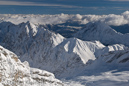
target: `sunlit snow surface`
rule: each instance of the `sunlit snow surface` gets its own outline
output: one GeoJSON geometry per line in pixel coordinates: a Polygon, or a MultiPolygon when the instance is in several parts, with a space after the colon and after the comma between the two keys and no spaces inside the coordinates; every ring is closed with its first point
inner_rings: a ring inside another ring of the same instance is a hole
{"type": "Polygon", "coordinates": [[[126,58],[127,56],[127,59],[129,55],[128,52],[127,54],[128,50],[126,51],[120,51],[122,52],[117,51],[120,53],[114,54],[117,52],[109,54],[110,53],[106,54],[105,55],[105,56],[101,58],[100,58],[90,65],[86,67],[86,69],[82,71],[78,76],[77,74],[77,77],[66,79],[68,80],[63,80],[66,86],[74,86],[72,85],[77,86],[128,86],[129,84],[129,66],[128,68],[129,62],[121,63],[121,58],[126,58]],[[109,59],[112,58],[117,57],[116,55],[120,56],[121,57],[117,59],[117,58],[114,61],[110,62],[109,63],[109,59]],[[106,61],[107,63],[104,62],[106,61]],[[110,58],[108,58],[109,56],[110,58]],[[115,57],[112,57],[113,56],[115,57]]]}
{"type": "Polygon", "coordinates": [[[55,78],[54,74],[51,73],[46,71],[34,68],[30,68],[30,67],[27,61],[26,61],[22,63],[15,54],[10,51],[6,49],[1,46],[0,47],[0,86],[51,86],[49,85],[54,86],[63,86],[62,82],[55,78]]]}
{"type": "MultiPolygon", "coordinates": [[[[32,68],[28,69],[26,68],[28,75],[31,75],[26,79],[32,79],[32,82],[34,78],[42,79],[46,78],[42,76],[46,71],[42,72],[40,69],[50,71],[46,73],[51,75],[46,79],[52,81],[53,83],[52,78],[56,83],[60,83],[60,85],[64,85],[59,81],[60,80],[67,86],[129,86],[129,51],[128,47],[121,44],[124,44],[128,46],[129,36],[128,34],[122,34],[115,31],[107,25],[112,25],[117,26],[129,23],[129,10],[119,15],[112,14],[106,15],[82,15],[78,14],[74,15],[63,14],[55,15],[35,15],[31,14],[26,15],[18,14],[20,15],[10,14],[0,14],[0,28],[0,44],[4,47],[9,49],[15,53],[19,56],[21,61],[26,61],[26,60],[30,63],[30,67],[39,68],[39,69],[34,69],[32,68]],[[90,22],[97,22],[98,23],[91,23],[88,28],[85,25],[90,22]],[[76,36],[71,38],[66,38],[62,36],[66,36],[70,33],[71,34],[67,37],[76,36]],[[58,81],[52,73],[59,79],[58,81]],[[102,45],[103,43],[110,46],[102,45]],[[67,31],[71,31],[68,34],[67,35],[67,31]],[[48,31],[51,30],[55,32],[48,31]],[[87,32],[87,28],[88,30],[90,32],[87,32]],[[73,34],[77,32],[74,36],[73,34]],[[100,23],[102,22],[107,24],[100,23]]],[[[50,83],[46,83],[46,86],[55,86],[50,83]]],[[[7,58],[4,56],[5,61],[9,67],[7,58]]],[[[37,80],[35,85],[38,86],[37,80]]],[[[19,64],[24,64],[20,62],[19,64]]],[[[6,70],[7,74],[9,75],[6,70]]]]}

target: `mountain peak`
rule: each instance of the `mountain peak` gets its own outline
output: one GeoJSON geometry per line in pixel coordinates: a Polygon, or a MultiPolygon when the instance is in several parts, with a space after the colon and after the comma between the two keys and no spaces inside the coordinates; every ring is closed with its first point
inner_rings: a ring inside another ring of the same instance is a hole
{"type": "Polygon", "coordinates": [[[100,21],[96,21],[98,22],[91,22],[87,24],[86,25],[84,28],[84,30],[93,30],[91,31],[96,30],[103,30],[101,31],[108,30],[113,30],[110,26],[100,21]]]}
{"type": "Polygon", "coordinates": [[[106,24],[101,22],[97,22],[93,23],[89,23],[84,27],[86,28],[84,28],[76,33],[76,34],[73,35],[78,38],[83,40],[92,41],[97,40],[106,45],[119,44],[123,44],[127,46],[129,46],[128,42],[129,42],[128,38],[126,37],[129,37],[129,34],[123,34],[116,31],[106,24]]]}

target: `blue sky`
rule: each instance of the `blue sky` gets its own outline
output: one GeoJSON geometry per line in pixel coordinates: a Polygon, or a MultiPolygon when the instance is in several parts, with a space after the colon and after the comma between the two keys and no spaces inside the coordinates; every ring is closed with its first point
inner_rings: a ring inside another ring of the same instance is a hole
{"type": "Polygon", "coordinates": [[[129,0],[0,0],[0,14],[58,14],[62,13],[69,14],[100,14],[98,15],[107,14],[120,14],[125,11],[129,10],[129,0]]]}

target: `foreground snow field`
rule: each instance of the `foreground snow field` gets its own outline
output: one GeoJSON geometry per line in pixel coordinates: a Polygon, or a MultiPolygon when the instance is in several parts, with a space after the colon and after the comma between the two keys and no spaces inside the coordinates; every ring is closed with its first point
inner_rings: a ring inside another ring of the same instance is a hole
{"type": "Polygon", "coordinates": [[[19,86],[110,86],[108,85],[115,86],[129,86],[129,47],[128,49],[129,43],[129,34],[123,34],[118,32],[110,27],[112,24],[116,26],[129,23],[127,19],[129,15],[128,10],[120,15],[116,15],[112,14],[108,15],[78,15],[80,14],[74,15],[61,14],[59,15],[24,15],[20,14],[18,15],[0,14],[1,23],[0,24],[0,82],[0,86],[5,86],[9,85],[10,86],[14,85],[19,86]],[[120,17],[120,22],[116,22],[120,17]]]}

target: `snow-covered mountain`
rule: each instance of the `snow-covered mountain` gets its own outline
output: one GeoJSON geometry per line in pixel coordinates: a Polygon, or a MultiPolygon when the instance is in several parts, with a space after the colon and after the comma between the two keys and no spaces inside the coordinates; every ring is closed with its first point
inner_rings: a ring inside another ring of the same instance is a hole
{"type": "Polygon", "coordinates": [[[0,24],[0,31],[1,29],[0,35],[1,41],[0,39],[0,44],[5,47],[14,52],[20,57],[21,61],[27,61],[31,64],[29,65],[36,68],[44,69],[48,71],[53,72],[57,77],[62,76],[64,75],[59,75],[66,71],[70,72],[66,74],[71,74],[69,73],[73,71],[68,71],[70,68],[75,69],[76,69],[76,67],[80,68],[85,65],[88,61],[89,60],[95,60],[98,55],[101,55],[101,48],[102,50],[105,46],[99,42],[97,41],[93,42],[83,41],[76,38],[71,38],[67,39],[58,34],[56,34],[47,30],[43,28],[37,28],[39,27],[29,22],[25,23],[22,23],[18,25],[15,25],[11,23],[7,22],[4,22],[0,24]]]}
{"type": "Polygon", "coordinates": [[[128,37],[129,39],[129,34],[123,34],[116,31],[109,26],[104,23],[100,22],[97,22],[93,23],[88,23],[85,27],[85,28],[79,31],[75,34],[73,35],[76,37],[83,40],[89,40],[87,41],[97,40],[106,45],[119,44],[123,44],[127,46],[129,46],[129,41],[128,37]]]}
{"type": "Polygon", "coordinates": [[[63,83],[57,79],[56,80],[54,74],[48,72],[43,70],[41,70],[34,68],[30,68],[28,62],[26,61],[23,63],[21,62],[15,54],[10,51],[6,49],[1,46],[0,47],[0,86],[40,86],[38,85],[47,86],[63,86],[63,83]]]}
{"type": "Polygon", "coordinates": [[[51,30],[60,34],[64,36],[65,37],[70,37],[79,30],[86,24],[90,22],[94,22],[99,21],[103,22],[111,26],[119,32],[119,31],[121,32],[128,33],[124,30],[128,31],[128,25],[124,25],[124,24],[128,24],[129,22],[129,11],[125,11],[125,12],[119,15],[112,14],[106,15],[82,15],[78,14],[74,15],[65,14],[61,13],[63,14],[47,15],[42,15],[26,14],[0,14],[0,22],[4,22],[3,21],[7,22],[11,22],[18,25],[19,24],[23,22],[25,23],[25,22],[29,21],[37,25],[39,25],[45,27],[47,29],[51,30]]]}
{"type": "Polygon", "coordinates": [[[20,56],[21,61],[28,61],[30,64],[30,66],[38,68],[47,70],[54,73],[59,76],[64,70],[67,71],[67,69],[72,67],[75,68],[78,66],[81,66],[85,64],[89,59],[94,60],[96,59],[94,53],[96,49],[100,49],[104,47],[105,46],[98,42],[92,43],[94,42],[90,42],[82,41],[81,40],[74,38],[67,39],[58,34],[56,34],[47,30],[43,28],[39,28],[37,27],[33,24],[28,22],[17,25],[12,24],[8,22],[4,22],[0,24],[0,31],[1,29],[0,35],[1,41],[0,39],[0,44],[5,47],[14,52],[19,56],[20,56]],[[92,46],[92,50],[91,48],[92,46]]]}
{"type": "Polygon", "coordinates": [[[129,49],[125,49],[127,50],[112,51],[108,52],[107,53],[102,55],[97,59],[89,65],[88,65],[81,70],[81,72],[79,71],[78,75],[69,79],[68,79],[63,82],[67,83],[65,84],[71,86],[75,85],[80,86],[109,86],[109,83],[112,86],[128,86],[129,80],[129,66],[128,68],[129,62],[129,57],[128,59],[129,53],[129,49]]]}
{"type": "MultiPolygon", "coordinates": [[[[103,72],[102,70],[101,72],[101,68],[104,68],[104,72],[106,70],[104,67],[109,68],[109,67],[115,65],[117,60],[118,67],[122,68],[123,66],[121,65],[127,66],[128,64],[128,52],[126,53],[124,52],[128,51],[128,48],[121,44],[114,44],[116,43],[115,37],[125,37],[124,35],[113,30],[108,26],[102,23],[94,23],[88,24],[88,29],[87,27],[77,33],[76,36],[82,38],[80,39],[88,40],[88,38],[89,37],[89,40],[91,39],[93,41],[84,41],[81,40],[76,38],[65,38],[59,34],[57,34],[46,29],[39,27],[39,26],[29,22],[23,23],[16,25],[9,22],[3,22],[1,23],[0,24],[0,45],[1,45],[12,51],[17,54],[19,59],[23,62],[28,61],[31,67],[38,68],[37,71],[40,69],[46,70],[51,72],[55,74],[56,77],[62,79],[62,78],[76,80],[78,79],[75,77],[86,76],[89,72],[86,71],[90,71],[93,76],[95,72],[91,72],[90,70],[94,71],[94,69],[98,71],[98,73],[103,72]],[[97,37],[98,40],[101,36],[104,41],[101,42],[105,42],[105,38],[107,40],[110,40],[105,43],[109,43],[113,44],[115,45],[106,46],[99,42],[100,41],[95,41],[94,37],[97,37]],[[111,36],[114,37],[113,43],[111,41],[110,43],[111,36]],[[84,36],[87,35],[82,33],[85,32],[90,35],[88,36],[84,36]],[[121,58],[118,54],[122,51],[122,53],[121,58]],[[126,55],[126,57],[123,56],[126,55]],[[103,37],[102,34],[104,35],[103,37]],[[109,39],[108,38],[109,35],[109,39]]],[[[30,68],[30,71],[36,71],[36,69],[30,68]]],[[[36,77],[39,75],[43,75],[38,72],[39,74],[33,75],[36,77]]],[[[83,85],[87,83],[84,80],[83,85]]],[[[120,38],[120,40],[125,40],[121,38],[120,38]]],[[[128,40],[123,43],[127,43],[128,40]]],[[[79,82],[82,78],[78,80],[79,82]]],[[[129,70],[128,68],[125,69],[129,70]]]]}
{"type": "MultiPolygon", "coordinates": [[[[129,62],[129,57],[128,59],[129,53],[129,49],[123,45],[115,44],[115,45],[104,47],[101,49],[95,54],[97,58],[96,59],[91,61],[92,60],[87,61],[88,65],[83,66],[85,67],[80,68],[80,70],[76,70],[76,73],[72,73],[76,75],[70,77],[67,79],[63,81],[66,85],[71,86],[89,86],[109,86],[109,83],[112,86],[128,86],[129,80],[129,66],[128,68],[129,62]]],[[[65,73],[67,73],[66,71],[65,73]]]]}
{"type": "Polygon", "coordinates": [[[49,31],[43,28],[39,28],[33,24],[29,22],[18,24],[20,25],[15,25],[9,22],[2,22],[0,25],[0,35],[1,41],[0,39],[0,44],[13,51],[18,55],[19,55],[23,54],[22,55],[27,52],[29,48],[31,48],[32,45],[36,44],[36,41],[39,46],[40,46],[40,45],[49,47],[49,48],[53,47],[57,45],[64,40],[64,37],[60,36],[62,35],[52,33],[49,31]],[[43,41],[43,45],[42,43],[43,41]]]}
{"type": "Polygon", "coordinates": [[[43,28],[39,28],[33,24],[29,22],[20,24],[19,25],[15,25],[8,22],[4,22],[0,24],[0,31],[1,29],[0,35],[1,41],[0,39],[0,44],[5,47],[14,52],[20,57],[21,61],[28,61],[32,67],[43,69],[54,73],[56,76],[60,76],[61,73],[65,71],[72,72],[67,70],[71,68],[76,69],[77,65],[79,68],[83,66],[87,63],[88,60],[95,60],[96,58],[94,54],[96,50],[102,49],[104,46],[104,45],[96,41],[96,42],[81,41],[81,40],[75,38],[71,38],[67,39],[58,34],[56,34],[47,30],[43,28]]]}

